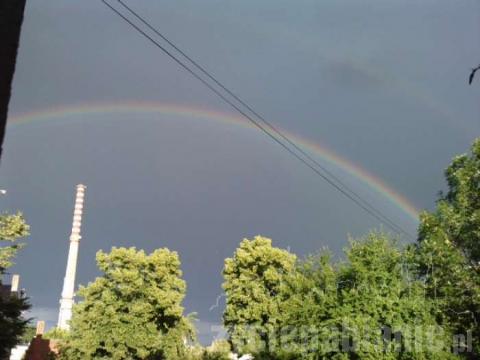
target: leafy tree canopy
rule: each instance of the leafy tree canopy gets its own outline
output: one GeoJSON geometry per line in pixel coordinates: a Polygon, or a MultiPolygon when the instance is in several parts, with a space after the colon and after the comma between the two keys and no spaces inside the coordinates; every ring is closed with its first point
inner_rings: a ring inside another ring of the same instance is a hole
{"type": "Polygon", "coordinates": [[[428,296],[440,306],[438,317],[440,322],[452,326],[455,332],[464,336],[471,332],[474,353],[466,356],[480,356],[480,198],[480,139],[477,139],[472,145],[470,154],[466,154],[455,157],[445,172],[448,188],[447,193],[440,195],[435,211],[423,213],[420,218],[418,254],[418,263],[421,276],[426,280],[428,296]]]}
{"type": "Polygon", "coordinates": [[[78,294],[84,300],[75,306],[71,324],[71,329],[62,353],[66,359],[181,359],[185,350],[184,341],[193,335],[191,324],[183,315],[183,308],[181,304],[185,294],[186,286],[181,277],[180,262],[177,253],[164,249],[159,249],[148,255],[133,248],[114,248],[108,254],[101,251],[97,252],[97,263],[103,275],[85,287],[81,287],[78,294]]]}
{"type": "Polygon", "coordinates": [[[478,267],[480,262],[480,138],[473,143],[470,154],[465,154],[455,157],[445,172],[448,187],[448,191],[445,195],[441,194],[435,212],[424,212],[421,217],[421,224],[419,230],[419,237],[420,241],[427,239],[440,234],[462,251],[466,258],[470,261],[472,266],[478,267]]]}
{"type": "Polygon", "coordinates": [[[226,295],[226,308],[223,316],[224,322],[235,350],[245,353],[252,351],[257,351],[258,341],[268,350],[269,344],[268,333],[277,326],[280,320],[280,290],[285,276],[294,270],[296,256],[287,251],[272,246],[271,240],[257,235],[253,240],[245,239],[241,242],[233,257],[225,259],[223,287],[226,295]]]}
{"type": "MultiPolygon", "coordinates": [[[[27,299],[16,295],[4,294],[0,293],[0,360],[9,354],[11,348],[18,344],[22,341],[22,336],[27,327],[28,320],[23,319],[22,312],[28,310],[30,306],[27,299]]],[[[13,260],[19,249],[23,246],[18,241],[29,234],[29,227],[26,223],[22,215],[20,213],[12,215],[8,214],[0,215],[0,288],[2,285],[2,278],[8,268],[13,265],[13,260]]]]}
{"type": "Polygon", "coordinates": [[[13,259],[23,244],[17,242],[18,240],[29,235],[29,227],[26,223],[21,212],[13,215],[5,214],[0,216],[0,272],[3,276],[5,270],[13,265],[13,259]]]}
{"type": "Polygon", "coordinates": [[[451,337],[449,331],[440,327],[436,321],[434,304],[424,296],[424,284],[416,279],[415,268],[412,264],[413,255],[410,250],[401,250],[386,234],[373,232],[364,238],[350,241],[350,247],[346,249],[346,261],[333,265],[328,254],[311,257],[299,264],[297,272],[287,281],[285,301],[283,305],[284,323],[282,327],[285,336],[280,342],[277,352],[286,358],[302,359],[447,359],[451,357],[450,351],[451,337]]]}

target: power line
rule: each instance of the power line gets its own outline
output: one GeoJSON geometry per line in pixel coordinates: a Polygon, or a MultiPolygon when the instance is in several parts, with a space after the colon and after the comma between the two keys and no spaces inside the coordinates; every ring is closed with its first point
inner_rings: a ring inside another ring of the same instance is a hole
{"type": "MultiPolygon", "coordinates": [[[[263,126],[244,111],[199,75],[186,65],[157,41],[150,36],[114,7],[104,0],[101,0],[103,3],[139,33],[147,39],[189,73],[219,97],[226,103],[242,115],[259,129],[293,156],[300,161],[337,190],[361,208],[379,221],[384,222],[393,230],[413,238],[412,235],[407,232],[369,204],[353,191],[349,189],[342,183],[347,190],[338,185],[277,138],[273,135],[263,126]]],[[[169,40],[165,40],[197,67],[226,92],[253,113],[258,116],[254,110],[249,106],[244,104],[244,102],[219,82],[212,76],[192,60],[184,53],[175,46],[169,40]]],[[[306,156],[311,159],[312,158],[271,124],[268,127],[306,156]]],[[[135,16],[140,19],[145,24],[153,29],[148,23],[135,13],[135,16]]],[[[152,30],[164,39],[167,39],[156,30],[152,30]]],[[[132,10],[119,0],[118,1],[128,9],[132,10]]],[[[261,119],[264,123],[269,124],[266,120],[261,119]]],[[[314,163],[318,163],[313,158],[314,163]]]]}
{"type": "MultiPolygon", "coordinates": [[[[104,0],[101,1],[142,35],[152,42],[156,46],[198,80],[200,81],[225,102],[254,124],[258,128],[292,155],[307,166],[318,175],[365,211],[378,220],[385,223],[396,232],[403,233],[410,237],[413,237],[365,201],[357,194],[348,188],[347,191],[342,188],[306,161],[277,138],[251,117],[244,112],[236,105],[201,77],[145,32],[116,9],[104,0]],[[354,193],[355,198],[351,193],[354,193]]],[[[279,135],[286,139],[298,149],[303,152],[300,148],[285,136],[275,129],[279,135]]],[[[148,23],[135,13],[136,16],[151,27],[148,23]]],[[[318,164],[318,163],[306,153],[304,154],[318,164]]],[[[215,78],[215,82],[219,83],[222,88],[224,87],[215,78]]],[[[227,89],[228,93],[232,94],[236,97],[231,91],[227,89]]],[[[179,49],[175,45],[174,49],[179,49]]],[[[252,108],[247,105],[246,108],[252,108]]],[[[159,34],[158,30],[154,30],[159,34]]],[[[180,52],[185,56],[184,52],[180,52]]],[[[213,79],[211,75],[207,75],[213,79]]],[[[129,7],[128,9],[133,12],[129,7]]],[[[345,188],[346,186],[342,183],[345,188]]],[[[274,127],[270,124],[272,128],[274,127]]]]}
{"type": "Polygon", "coordinates": [[[206,76],[234,99],[243,106],[264,123],[267,127],[293,147],[297,151],[319,168],[351,195],[354,197],[365,206],[382,218],[389,226],[400,232],[404,232],[401,228],[379,211],[346,185],[339,178],[311,156],[277,128],[260,114],[252,107],[237,95],[224,85],[213,75],[176,45],[134,10],[121,0],[115,0],[119,3],[134,16],[185,58],[206,76]]]}

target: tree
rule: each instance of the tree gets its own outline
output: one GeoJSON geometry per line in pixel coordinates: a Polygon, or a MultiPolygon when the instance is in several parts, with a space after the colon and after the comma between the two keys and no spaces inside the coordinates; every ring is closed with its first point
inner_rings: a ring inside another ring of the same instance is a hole
{"type": "Polygon", "coordinates": [[[183,315],[182,301],[184,297],[186,286],[181,277],[180,263],[177,253],[164,249],[159,249],[148,255],[133,248],[113,248],[109,254],[99,251],[97,255],[97,263],[103,275],[85,287],[81,287],[78,293],[84,300],[74,307],[70,331],[61,355],[68,359],[182,359],[185,349],[184,341],[193,335],[192,326],[183,315]]]}
{"type": "Polygon", "coordinates": [[[418,254],[418,261],[421,273],[427,284],[428,296],[437,302],[441,310],[438,316],[440,321],[450,324],[456,333],[468,338],[468,334],[472,335],[473,352],[467,352],[469,344],[463,344],[463,350],[467,357],[476,358],[480,355],[480,201],[480,139],[477,139],[472,145],[470,154],[466,154],[455,157],[445,172],[449,192],[440,195],[435,211],[423,213],[420,218],[418,254]]]}
{"type": "Polygon", "coordinates": [[[448,188],[447,195],[440,194],[436,209],[433,213],[426,212],[422,214],[419,234],[420,242],[438,232],[444,233],[455,246],[461,250],[472,266],[478,267],[480,259],[480,143],[480,137],[471,146],[471,154],[465,154],[455,157],[445,172],[448,188]]]}
{"type": "Polygon", "coordinates": [[[335,310],[338,305],[337,300],[337,271],[332,263],[330,254],[326,251],[314,255],[310,255],[305,259],[297,262],[296,269],[287,276],[281,289],[282,297],[281,311],[283,315],[281,322],[281,330],[278,334],[276,343],[272,353],[278,359],[306,359],[313,358],[320,353],[319,348],[319,337],[326,338],[329,334],[323,334],[323,328],[327,328],[329,323],[334,317],[335,310]]]}
{"type": "Polygon", "coordinates": [[[36,327],[29,324],[26,327],[24,332],[21,337],[19,344],[22,345],[28,345],[36,335],[36,327]]]}
{"type": "Polygon", "coordinates": [[[68,330],[62,329],[57,327],[53,327],[43,334],[42,338],[45,339],[50,339],[60,341],[65,340],[68,338],[68,334],[69,334],[68,330]]]}
{"type": "Polygon", "coordinates": [[[391,359],[450,359],[451,335],[448,328],[442,327],[437,322],[435,317],[436,311],[435,304],[424,296],[425,290],[424,284],[418,279],[410,250],[400,250],[394,241],[387,235],[380,233],[371,233],[366,238],[351,242],[351,246],[347,253],[348,263],[339,269],[338,280],[338,303],[342,304],[337,310],[336,318],[337,326],[343,326],[343,336],[348,335],[354,347],[349,358],[355,359],[357,354],[360,358],[391,359]],[[380,347],[375,342],[379,337],[381,332],[380,347]],[[353,333],[348,328],[354,328],[353,333]]]}
{"type": "Polygon", "coordinates": [[[6,214],[0,215],[0,241],[4,243],[9,243],[9,245],[2,245],[0,248],[0,274],[4,274],[6,269],[13,265],[13,259],[24,244],[18,242],[18,240],[29,235],[29,227],[26,223],[21,212],[14,215],[6,214]]]}
{"type": "Polygon", "coordinates": [[[197,344],[195,346],[191,346],[188,351],[182,359],[183,360],[231,360],[230,351],[230,343],[226,340],[215,340],[211,345],[205,348],[197,344]]]}
{"type": "Polygon", "coordinates": [[[207,347],[204,352],[203,355],[202,359],[205,360],[227,360],[231,359],[229,355],[230,355],[230,344],[225,340],[217,340],[213,342],[211,346],[207,347]]]}
{"type": "Polygon", "coordinates": [[[280,308],[280,290],[283,280],[288,273],[294,270],[296,256],[287,251],[271,246],[271,240],[257,235],[253,240],[245,239],[241,242],[233,257],[226,259],[223,272],[224,278],[223,288],[226,294],[226,308],[223,315],[224,324],[227,329],[234,350],[241,353],[251,352],[256,353],[264,351],[269,353],[269,336],[277,327],[281,317],[280,308]]]}
{"type": "Polygon", "coordinates": [[[415,253],[411,248],[402,249],[386,234],[374,232],[359,240],[352,240],[346,252],[346,261],[334,264],[327,253],[308,257],[305,261],[296,262],[295,256],[285,251],[271,246],[271,240],[259,237],[252,240],[244,240],[231,259],[226,259],[224,272],[225,280],[224,287],[227,297],[224,322],[235,350],[241,353],[251,352],[259,359],[400,359],[447,359],[456,357],[450,351],[452,342],[451,327],[441,325],[437,320],[438,308],[433,300],[425,297],[426,286],[419,276],[415,253]]]}
{"type": "Polygon", "coordinates": [[[372,233],[359,240],[352,240],[346,252],[346,261],[338,264],[331,264],[328,254],[309,258],[298,266],[297,272],[286,282],[290,285],[284,288],[287,292],[286,300],[283,305],[284,321],[282,328],[287,330],[277,351],[282,357],[290,359],[447,359],[454,357],[450,352],[451,334],[436,322],[434,304],[424,297],[424,284],[416,278],[414,268],[410,269],[413,257],[410,250],[402,250],[384,233],[372,233]]]}
{"type": "MultiPolygon", "coordinates": [[[[23,319],[22,313],[30,308],[30,306],[27,299],[17,294],[0,294],[0,360],[9,355],[10,349],[21,342],[21,338],[27,327],[28,320],[23,319]]],[[[2,285],[2,278],[8,268],[13,265],[13,260],[19,250],[23,245],[17,241],[29,234],[29,227],[26,223],[22,215],[20,213],[13,215],[5,214],[0,216],[0,242],[9,244],[0,246],[0,288],[2,285]]]]}

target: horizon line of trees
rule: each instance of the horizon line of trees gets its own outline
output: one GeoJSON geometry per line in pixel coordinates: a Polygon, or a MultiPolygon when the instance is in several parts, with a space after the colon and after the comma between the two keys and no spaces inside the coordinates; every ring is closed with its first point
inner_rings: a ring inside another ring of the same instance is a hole
{"type": "MultiPolygon", "coordinates": [[[[480,171],[480,138],[472,144],[470,153],[455,157],[445,172],[448,191],[439,195],[435,211],[421,213],[417,242],[403,245],[392,235],[375,230],[359,239],[350,239],[343,261],[334,261],[327,250],[299,259],[294,253],[273,246],[270,239],[260,236],[242,241],[231,258],[225,259],[223,288],[226,296],[223,324],[228,338],[204,349],[195,342],[194,314],[185,315],[182,303],[186,290],[178,254],[165,248],[156,250],[149,254],[135,248],[112,248],[111,253],[97,252],[97,263],[102,275],[77,292],[83,301],[75,305],[69,333],[55,334],[62,339],[59,359],[149,359],[188,360],[229,359],[230,351],[240,354],[252,354],[255,359],[290,360],[345,359],[476,359],[480,358],[480,171]]],[[[0,248],[0,271],[3,248],[0,248]]],[[[5,240],[4,233],[0,232],[0,239],[5,240]]],[[[2,323],[0,303],[0,332],[2,323]]],[[[18,238],[18,230],[12,238],[18,238]]]]}

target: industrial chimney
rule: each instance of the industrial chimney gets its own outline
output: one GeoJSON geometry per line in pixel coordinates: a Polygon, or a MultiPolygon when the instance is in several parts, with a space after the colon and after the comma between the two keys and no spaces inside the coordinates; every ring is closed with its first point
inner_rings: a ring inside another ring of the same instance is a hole
{"type": "Polygon", "coordinates": [[[72,314],[72,309],[74,301],[74,297],[75,279],[78,253],[79,243],[81,238],[80,234],[84,199],[86,186],[79,184],[77,188],[73,219],[72,230],[70,237],[70,244],[67,264],[60,304],[59,317],[57,327],[64,330],[69,330],[69,324],[72,314]]]}

